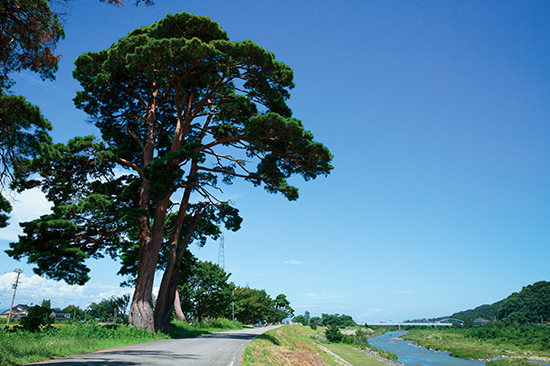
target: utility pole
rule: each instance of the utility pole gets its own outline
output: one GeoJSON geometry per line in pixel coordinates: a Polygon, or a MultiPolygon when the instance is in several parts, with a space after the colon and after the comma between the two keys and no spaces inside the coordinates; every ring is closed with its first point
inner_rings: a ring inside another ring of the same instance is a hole
{"type": "Polygon", "coordinates": [[[232,301],[233,299],[232,304],[232,321],[235,321],[235,316],[234,314],[235,310],[234,293],[234,288],[232,291],[232,301]]]}
{"type": "Polygon", "coordinates": [[[23,272],[21,269],[15,269],[14,272],[17,273],[16,281],[14,285],[13,284],[14,291],[11,303],[7,321],[6,329],[10,328],[9,327],[11,316],[17,288],[20,274],[23,272]]]}

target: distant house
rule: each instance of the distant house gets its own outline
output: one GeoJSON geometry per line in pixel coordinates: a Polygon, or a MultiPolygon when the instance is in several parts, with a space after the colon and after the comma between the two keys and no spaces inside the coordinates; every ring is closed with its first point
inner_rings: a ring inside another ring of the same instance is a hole
{"type": "MultiPolygon", "coordinates": [[[[12,312],[11,317],[13,319],[18,319],[20,318],[28,315],[28,310],[27,312],[28,306],[25,304],[18,304],[12,308],[12,312]]],[[[7,309],[0,313],[0,318],[8,318],[9,313],[11,309],[7,309]]]]}
{"type": "MultiPolygon", "coordinates": [[[[23,317],[28,315],[28,311],[29,307],[25,304],[19,304],[13,307],[12,312],[11,319],[19,319],[23,317]]],[[[70,319],[70,314],[57,310],[51,310],[52,314],[55,318],[55,320],[63,322],[70,319]]],[[[0,318],[8,318],[9,312],[9,308],[0,313],[0,318]]]]}
{"type": "Polygon", "coordinates": [[[474,326],[475,325],[482,325],[487,323],[491,321],[488,320],[483,318],[478,318],[473,321],[474,326]]]}
{"type": "Polygon", "coordinates": [[[69,313],[66,313],[62,311],[52,309],[52,315],[54,315],[56,321],[60,321],[63,322],[70,319],[71,317],[69,313]]]}

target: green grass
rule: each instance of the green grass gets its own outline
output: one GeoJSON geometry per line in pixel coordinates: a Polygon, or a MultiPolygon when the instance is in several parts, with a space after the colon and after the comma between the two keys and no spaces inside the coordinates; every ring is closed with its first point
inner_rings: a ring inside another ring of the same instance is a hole
{"type": "Polygon", "coordinates": [[[257,337],[246,349],[243,358],[242,366],[259,365],[305,365],[338,365],[333,359],[320,350],[312,339],[308,335],[313,333],[312,329],[297,325],[288,325],[272,330],[257,337]]]}
{"type": "Polygon", "coordinates": [[[236,321],[234,322],[227,319],[212,319],[214,320],[202,321],[204,322],[190,324],[186,322],[172,321],[170,329],[170,337],[175,339],[195,337],[200,335],[216,333],[231,330],[243,329],[242,323],[236,321]]]}
{"type": "Polygon", "coordinates": [[[122,325],[116,326],[101,326],[94,324],[84,324],[72,326],[58,326],[36,333],[32,333],[20,330],[16,331],[0,331],[0,366],[8,366],[27,363],[85,353],[93,352],[97,350],[169,338],[163,334],[152,333],[132,327],[122,325]]]}
{"type": "Polygon", "coordinates": [[[111,348],[172,338],[184,338],[213,333],[234,329],[242,329],[242,324],[223,319],[210,321],[192,325],[182,322],[172,322],[170,334],[154,333],[124,325],[101,325],[90,323],[71,325],[56,325],[36,333],[32,333],[20,330],[14,330],[8,331],[0,330],[0,366],[9,366],[93,352],[103,349],[111,348]]]}
{"type": "Polygon", "coordinates": [[[533,366],[534,364],[522,359],[500,359],[502,360],[497,360],[488,362],[487,361],[486,366],[533,366]]]}
{"type": "Polygon", "coordinates": [[[319,338],[311,336],[323,332],[325,328],[319,327],[315,332],[311,328],[298,325],[291,325],[281,327],[266,333],[256,338],[247,348],[244,354],[242,366],[261,365],[271,365],[275,366],[282,365],[318,365],[341,366],[340,362],[336,360],[334,356],[329,354],[320,348],[321,346],[326,348],[343,359],[356,366],[382,366],[384,363],[375,358],[357,350],[354,346],[341,343],[336,344],[321,341],[319,338]]]}
{"type": "Polygon", "coordinates": [[[369,356],[362,352],[357,351],[355,347],[348,345],[339,343],[337,344],[325,344],[324,346],[353,365],[356,366],[383,366],[386,364],[381,361],[373,357],[369,357],[369,356]]]}
{"type": "MultiPolygon", "coordinates": [[[[488,328],[460,329],[447,329],[413,330],[401,337],[412,341],[423,347],[441,351],[450,351],[451,356],[467,359],[491,359],[496,357],[515,358],[527,358],[535,360],[550,360],[550,329],[546,327],[532,327],[488,328]]],[[[515,360],[516,364],[520,361],[515,360]]]]}

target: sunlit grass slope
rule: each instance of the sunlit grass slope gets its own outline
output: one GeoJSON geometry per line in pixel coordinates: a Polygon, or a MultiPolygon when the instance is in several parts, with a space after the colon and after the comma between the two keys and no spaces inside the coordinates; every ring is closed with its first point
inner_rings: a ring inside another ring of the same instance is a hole
{"type": "MultiPolygon", "coordinates": [[[[263,365],[302,365],[306,366],[315,365],[327,365],[342,366],[341,362],[337,361],[335,357],[322,350],[320,346],[308,335],[316,333],[309,328],[298,325],[289,325],[277,328],[262,335],[255,339],[247,348],[244,354],[242,366],[263,365]]],[[[335,344],[324,344],[322,345],[353,365],[358,366],[378,366],[383,365],[383,363],[356,350],[351,345],[335,344]]]]}

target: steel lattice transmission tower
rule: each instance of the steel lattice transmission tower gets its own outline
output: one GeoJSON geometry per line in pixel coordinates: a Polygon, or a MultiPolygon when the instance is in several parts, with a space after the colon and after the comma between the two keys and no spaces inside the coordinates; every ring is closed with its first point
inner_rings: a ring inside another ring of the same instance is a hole
{"type": "Polygon", "coordinates": [[[218,265],[223,269],[225,269],[225,264],[224,245],[224,235],[222,232],[220,239],[218,257],[218,265]]]}

